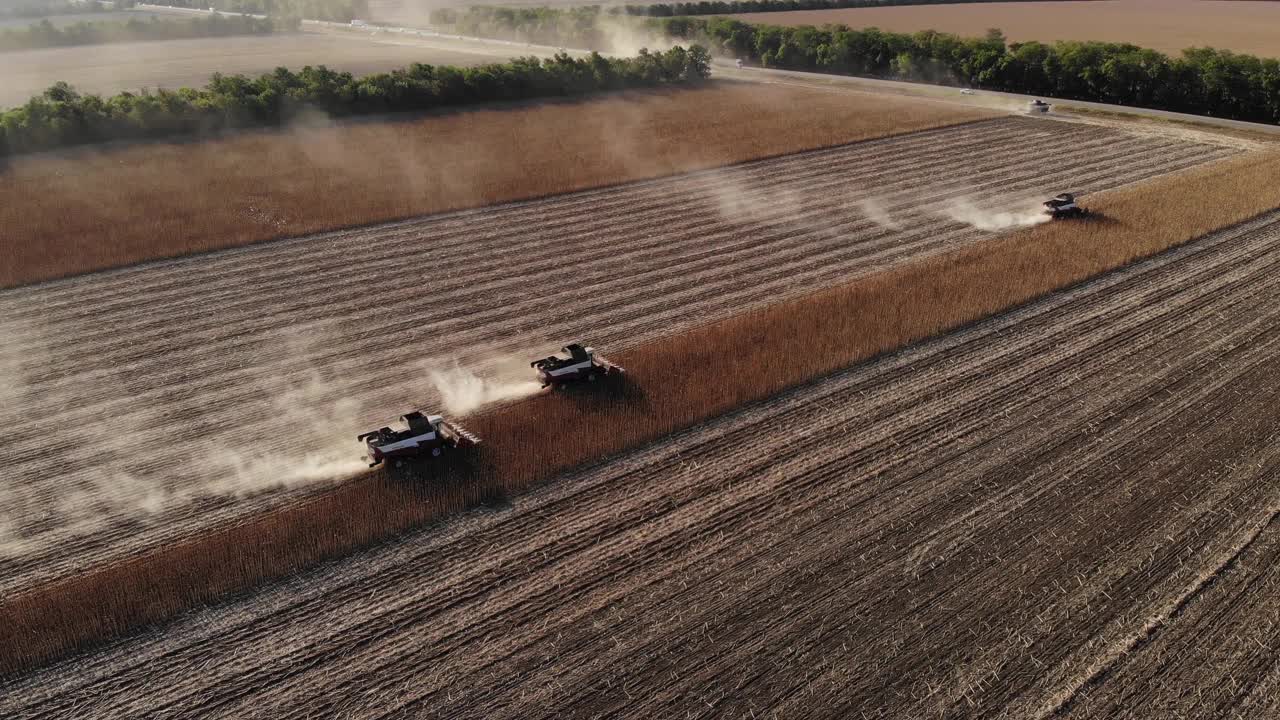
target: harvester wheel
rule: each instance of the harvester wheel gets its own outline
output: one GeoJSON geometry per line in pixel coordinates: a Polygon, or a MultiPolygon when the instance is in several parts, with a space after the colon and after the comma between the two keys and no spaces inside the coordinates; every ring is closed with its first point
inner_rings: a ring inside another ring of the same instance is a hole
{"type": "Polygon", "coordinates": [[[442,453],[442,448],[438,447],[432,449],[432,457],[439,457],[442,453]]]}

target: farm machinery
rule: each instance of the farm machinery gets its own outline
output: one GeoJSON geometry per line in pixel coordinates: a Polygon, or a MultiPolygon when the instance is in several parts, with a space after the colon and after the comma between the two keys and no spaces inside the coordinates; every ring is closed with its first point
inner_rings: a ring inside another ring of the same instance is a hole
{"type": "Polygon", "coordinates": [[[1033,113],[1038,113],[1043,114],[1048,112],[1051,106],[1049,103],[1046,103],[1038,99],[1034,99],[1029,103],[1028,112],[1033,113]]]}
{"type": "Polygon", "coordinates": [[[1074,195],[1070,193],[1062,193],[1049,200],[1044,202],[1045,214],[1054,219],[1080,218],[1084,217],[1089,213],[1086,209],[1079,206],[1075,201],[1074,195]]]}
{"type": "Polygon", "coordinates": [[[602,379],[620,376],[624,372],[621,367],[596,354],[594,349],[574,342],[562,348],[563,355],[553,355],[530,363],[543,387],[560,387],[581,382],[593,383],[602,379]]]}
{"type": "Polygon", "coordinates": [[[417,410],[401,416],[405,427],[398,429],[386,427],[358,435],[356,440],[365,442],[368,450],[367,459],[371,468],[390,458],[399,466],[406,460],[428,457],[438,458],[450,451],[470,447],[480,443],[480,439],[457,424],[446,421],[441,415],[424,415],[417,410]]]}

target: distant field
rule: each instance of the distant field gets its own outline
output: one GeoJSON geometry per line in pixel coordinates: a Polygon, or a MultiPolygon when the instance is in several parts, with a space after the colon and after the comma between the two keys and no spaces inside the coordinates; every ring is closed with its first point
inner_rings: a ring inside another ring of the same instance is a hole
{"type": "Polygon", "coordinates": [[[908,32],[931,29],[970,36],[981,35],[989,28],[1000,28],[1011,41],[1090,40],[1131,43],[1173,54],[1192,46],[1209,46],[1268,57],[1280,57],[1280,3],[1224,0],[1097,0],[1088,2],[1054,2],[916,6],[745,14],[734,17],[750,22],[789,25],[841,23],[855,28],[878,27],[885,30],[908,32]]]}
{"type": "Polygon", "coordinates": [[[87,150],[15,159],[0,177],[0,226],[21,243],[0,242],[0,286],[220,247],[635,180],[991,117],[990,110],[856,92],[718,83],[699,90],[627,93],[593,101],[536,104],[288,132],[256,132],[204,143],[143,145],[104,153],[87,150]]]}
{"type": "MultiPolygon", "coordinates": [[[[511,7],[564,7],[605,4],[597,0],[369,0],[370,19],[379,23],[420,27],[427,25],[430,10],[442,8],[457,8],[469,6],[497,5],[511,7]]],[[[639,5],[648,5],[675,0],[627,0],[622,4],[639,5]]]]}
{"type": "Polygon", "coordinates": [[[359,74],[390,70],[416,61],[437,64],[472,65],[501,61],[503,57],[436,47],[414,41],[374,41],[359,35],[307,33],[266,37],[234,37],[82,46],[5,53],[0,68],[0,108],[19,105],[57,81],[65,81],[85,92],[105,93],[160,87],[204,86],[213,72],[258,74],[282,65],[294,69],[319,64],[359,74]]]}

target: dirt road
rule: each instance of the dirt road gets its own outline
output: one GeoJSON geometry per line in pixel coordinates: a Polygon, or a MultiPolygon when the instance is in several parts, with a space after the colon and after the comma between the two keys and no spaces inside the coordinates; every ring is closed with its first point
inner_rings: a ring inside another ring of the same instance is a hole
{"type": "Polygon", "coordinates": [[[1206,238],[969,328],[827,378],[520,497],[509,507],[480,512],[175,624],[157,633],[0,687],[0,714],[15,718],[201,717],[488,718],[587,717],[1151,717],[1271,716],[1277,712],[1276,586],[1280,515],[1280,212],[1206,238]]]}
{"type": "Polygon", "coordinates": [[[233,518],[253,507],[288,500],[289,493],[261,493],[265,487],[310,487],[361,467],[355,435],[416,407],[440,407],[429,373],[455,364],[492,373],[504,365],[522,366],[571,340],[588,339],[605,351],[651,340],[673,331],[987,236],[961,221],[1001,218],[955,202],[963,198],[1011,209],[1064,189],[1094,191],[1195,165],[1235,152],[1226,148],[1049,121],[1009,118],[742,165],[733,168],[168,261],[0,293],[0,318],[4,318],[0,415],[12,438],[1,447],[0,526],[0,590],[12,590],[233,518]]]}

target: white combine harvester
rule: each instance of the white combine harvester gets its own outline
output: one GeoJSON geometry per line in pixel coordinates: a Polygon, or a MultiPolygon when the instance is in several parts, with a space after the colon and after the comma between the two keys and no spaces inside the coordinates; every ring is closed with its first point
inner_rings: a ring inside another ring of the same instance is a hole
{"type": "Polygon", "coordinates": [[[1054,219],[1079,218],[1087,216],[1088,212],[1085,208],[1080,207],[1075,201],[1074,195],[1070,193],[1062,193],[1043,203],[1045,208],[1044,213],[1054,219]]]}
{"type": "Polygon", "coordinates": [[[579,382],[595,382],[602,379],[623,374],[623,369],[602,357],[596,355],[593,348],[575,343],[562,347],[563,357],[555,355],[530,363],[543,387],[556,387],[579,382]]]}
{"type": "Polygon", "coordinates": [[[480,439],[457,424],[446,422],[443,417],[436,415],[426,416],[417,410],[401,416],[406,426],[400,430],[386,427],[358,435],[356,440],[365,442],[368,450],[367,459],[371,468],[391,458],[397,466],[408,460],[423,457],[440,457],[448,451],[474,446],[480,443],[480,439]]]}

